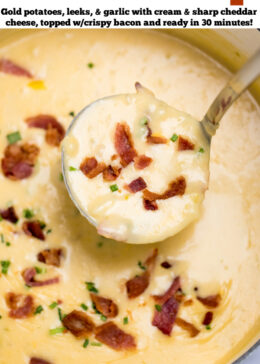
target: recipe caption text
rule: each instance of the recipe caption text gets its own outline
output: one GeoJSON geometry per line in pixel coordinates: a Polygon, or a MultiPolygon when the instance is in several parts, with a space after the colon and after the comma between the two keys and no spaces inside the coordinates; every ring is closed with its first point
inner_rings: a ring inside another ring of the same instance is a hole
{"type": "Polygon", "coordinates": [[[232,7],[228,6],[221,9],[213,9],[196,7],[183,9],[165,9],[144,7],[140,7],[135,9],[131,8],[121,7],[110,9],[95,8],[89,9],[81,7],[77,8],[47,9],[46,8],[36,9],[26,9],[21,7],[13,8],[4,7],[0,9],[0,27],[7,28],[89,28],[171,28],[195,28],[236,27],[253,28],[258,27],[259,15],[259,10],[245,7],[232,7]]]}

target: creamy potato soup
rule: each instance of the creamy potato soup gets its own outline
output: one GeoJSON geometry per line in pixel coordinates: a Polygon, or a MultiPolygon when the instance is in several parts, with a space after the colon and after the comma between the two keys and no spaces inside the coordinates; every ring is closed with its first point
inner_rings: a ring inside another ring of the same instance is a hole
{"type": "Polygon", "coordinates": [[[152,93],[137,83],[137,94],[128,94],[105,98],[94,103],[81,112],[64,141],[65,176],[71,192],[81,209],[94,221],[99,233],[106,237],[133,243],[148,243],[162,240],[177,233],[198,216],[200,204],[204,196],[208,181],[209,144],[199,123],[188,115],[175,109],[156,99],[152,93]]]}
{"type": "MultiPolygon", "coordinates": [[[[0,49],[0,154],[1,162],[0,185],[0,364],[97,364],[165,364],[172,363],[229,364],[259,338],[260,274],[259,218],[260,214],[259,194],[260,162],[259,148],[260,134],[259,109],[247,93],[232,106],[221,122],[221,126],[212,140],[209,183],[198,219],[177,235],[159,243],[131,245],[102,237],[80,214],[68,195],[61,173],[61,143],[68,127],[75,115],[87,105],[95,100],[109,95],[134,93],[134,83],[138,81],[154,92],[159,100],[200,120],[210,103],[229,78],[227,72],[200,52],[177,40],[155,32],[132,31],[66,30],[33,32],[0,49]]],[[[164,131],[169,145],[176,149],[176,141],[169,140],[173,135],[189,137],[178,130],[164,131]]],[[[167,174],[164,180],[180,176],[163,160],[167,174]]],[[[95,157],[98,162],[106,162],[89,153],[87,148],[81,157],[95,157]]],[[[156,156],[145,148],[141,153],[151,158],[156,156]]],[[[71,175],[78,173],[78,164],[71,166],[71,175]]],[[[99,126],[108,130],[112,127],[101,120],[99,126]]],[[[151,122],[149,126],[154,133],[160,133],[151,122]]],[[[83,174],[85,184],[92,181],[83,174]]],[[[158,152],[158,162],[165,155],[158,152]]],[[[151,150],[165,145],[152,145],[151,150]]],[[[106,182],[108,187],[119,182],[106,182]]],[[[113,119],[113,124],[124,121],[113,119]]],[[[99,190],[93,192],[97,199],[99,190]]]]}

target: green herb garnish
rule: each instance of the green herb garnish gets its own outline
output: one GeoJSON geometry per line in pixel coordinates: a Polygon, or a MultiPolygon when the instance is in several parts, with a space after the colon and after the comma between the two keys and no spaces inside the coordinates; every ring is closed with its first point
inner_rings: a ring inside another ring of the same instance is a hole
{"type": "Polygon", "coordinates": [[[126,325],[127,325],[129,321],[128,317],[124,317],[123,320],[123,324],[126,325]]]}
{"type": "Polygon", "coordinates": [[[45,229],[46,225],[46,223],[42,221],[38,221],[40,225],[40,227],[42,230],[45,229]]]}
{"type": "Polygon", "coordinates": [[[66,330],[65,327],[56,327],[58,328],[51,329],[49,330],[49,334],[52,335],[54,335],[62,333],[66,330]]]}
{"type": "Polygon", "coordinates": [[[62,322],[63,318],[62,311],[58,306],[58,315],[61,322],[62,322]]]}
{"type": "Polygon", "coordinates": [[[100,319],[105,322],[107,319],[107,317],[105,315],[101,314],[100,319]]]}
{"type": "Polygon", "coordinates": [[[6,242],[6,246],[8,247],[12,245],[11,244],[10,242],[6,242]]]}
{"type": "Polygon", "coordinates": [[[0,314],[0,319],[2,319],[2,316],[0,314]]]}
{"type": "Polygon", "coordinates": [[[97,245],[99,248],[103,246],[103,241],[102,243],[101,241],[97,243],[97,245]]]}
{"type": "Polygon", "coordinates": [[[94,64],[91,62],[90,61],[87,65],[89,69],[90,67],[90,69],[94,67],[94,64]]]}
{"type": "Polygon", "coordinates": [[[64,180],[63,175],[60,171],[59,178],[59,179],[62,183],[64,180]]]}
{"type": "Polygon", "coordinates": [[[88,306],[83,303],[79,306],[84,310],[87,311],[88,310],[88,306]]]}
{"type": "Polygon", "coordinates": [[[43,308],[40,304],[39,306],[37,306],[34,312],[34,315],[40,314],[44,309],[43,308]]]}
{"type": "Polygon", "coordinates": [[[148,124],[148,120],[147,117],[144,117],[140,119],[140,123],[143,127],[144,126],[148,124]]]}
{"type": "Polygon", "coordinates": [[[114,192],[118,190],[118,188],[117,184],[113,184],[115,185],[110,185],[110,189],[113,193],[114,192]]]}
{"type": "Polygon", "coordinates": [[[75,116],[75,112],[74,111],[70,111],[72,112],[69,112],[69,115],[73,117],[75,116]]]}
{"type": "Polygon", "coordinates": [[[6,136],[9,143],[9,144],[13,144],[21,140],[22,139],[19,131],[17,131],[12,133],[11,133],[6,136]]]}
{"type": "Polygon", "coordinates": [[[37,266],[34,267],[37,274],[46,273],[46,269],[45,268],[43,269],[37,266]]]}
{"type": "Polygon", "coordinates": [[[201,147],[198,152],[200,153],[204,153],[205,152],[204,148],[201,147]]]}
{"type": "Polygon", "coordinates": [[[4,236],[1,232],[0,236],[2,244],[3,243],[5,242],[4,236]]]}
{"type": "Polygon", "coordinates": [[[34,217],[34,211],[30,209],[25,209],[24,208],[23,213],[24,218],[30,219],[30,218],[34,217]]]}
{"type": "Polygon", "coordinates": [[[3,219],[0,213],[0,221],[4,220],[3,219]]]}
{"type": "Polygon", "coordinates": [[[69,166],[69,171],[77,171],[78,169],[72,166],[69,166]]]}
{"type": "Polygon", "coordinates": [[[85,348],[89,345],[89,339],[85,339],[83,345],[84,349],[85,348]]]}
{"type": "Polygon", "coordinates": [[[171,138],[169,139],[173,142],[176,142],[178,138],[178,135],[177,134],[173,134],[171,138]]]}
{"type": "Polygon", "coordinates": [[[91,292],[98,293],[98,289],[95,287],[95,283],[91,282],[85,282],[86,286],[86,287],[90,293],[91,292]]]}
{"type": "Polygon", "coordinates": [[[58,303],[56,302],[54,302],[50,304],[49,307],[51,309],[53,309],[57,307],[58,305],[58,303]]]}
{"type": "Polygon", "coordinates": [[[89,345],[94,346],[102,346],[102,343],[97,342],[93,342],[89,345]]]}
{"type": "Polygon", "coordinates": [[[11,262],[6,260],[7,261],[1,261],[2,273],[3,274],[7,274],[9,266],[10,266],[11,262]]]}
{"type": "Polygon", "coordinates": [[[146,270],[146,268],[142,263],[141,261],[138,261],[138,265],[142,270],[146,270]]]}
{"type": "Polygon", "coordinates": [[[92,307],[96,314],[101,314],[101,312],[97,310],[95,303],[92,301],[92,307]]]}
{"type": "Polygon", "coordinates": [[[211,330],[211,326],[210,325],[206,325],[205,329],[206,327],[206,330],[211,330]]]}
{"type": "Polygon", "coordinates": [[[46,232],[46,234],[48,234],[52,232],[52,229],[48,229],[46,232]]]}
{"type": "Polygon", "coordinates": [[[155,309],[159,312],[161,312],[162,308],[161,305],[157,304],[155,304],[155,309]]]}

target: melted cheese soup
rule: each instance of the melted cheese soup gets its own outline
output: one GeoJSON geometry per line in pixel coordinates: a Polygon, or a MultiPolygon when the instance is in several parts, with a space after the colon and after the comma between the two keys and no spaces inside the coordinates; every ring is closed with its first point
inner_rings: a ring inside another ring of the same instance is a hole
{"type": "Polygon", "coordinates": [[[137,84],[138,94],[128,94],[111,97],[95,102],[80,113],[73,125],[64,142],[65,168],[65,175],[72,193],[83,212],[90,217],[97,226],[98,232],[106,237],[133,243],[147,243],[162,240],[177,233],[197,217],[208,181],[209,146],[199,122],[188,115],[179,111],[156,99],[152,93],[137,84]]]}
{"type": "MultiPolygon", "coordinates": [[[[74,116],[89,103],[109,95],[133,93],[133,84],[137,81],[156,93],[156,97],[200,120],[212,100],[227,81],[229,76],[226,71],[201,53],[184,43],[158,33],[137,31],[62,30],[35,32],[0,49],[0,154],[1,160],[0,193],[0,364],[37,364],[41,363],[62,364],[78,363],[131,364],[183,363],[229,364],[259,338],[260,275],[259,184],[260,159],[259,150],[260,131],[259,109],[247,93],[240,98],[226,114],[212,142],[209,187],[205,194],[199,218],[177,235],[160,243],[130,245],[100,236],[75,207],[67,193],[61,173],[61,141],[74,116]]],[[[121,172],[118,181],[104,182],[110,194],[109,186],[115,184],[126,194],[123,184],[142,176],[151,192],[162,193],[167,183],[182,175],[170,169],[160,150],[168,146],[175,150],[178,142],[170,140],[173,134],[189,138],[185,130],[174,130],[166,123],[157,129],[151,118],[149,126],[154,134],[167,138],[167,144],[136,146],[138,153],[154,159],[160,164],[156,181],[150,181],[144,168],[137,175],[132,162],[121,172]],[[164,164],[166,175],[159,181],[164,164]]],[[[98,163],[109,163],[113,152],[109,139],[105,147],[110,153],[90,154],[87,147],[73,167],[78,169],[85,157],[96,157],[98,163]]],[[[112,118],[111,125],[100,119],[95,126],[105,138],[103,129],[115,131],[115,123],[128,122],[132,134],[133,128],[130,119],[119,120],[112,118]]],[[[103,182],[101,175],[90,179],[81,172],[70,170],[69,177],[81,173],[84,184],[103,182]]],[[[206,148],[202,140],[190,140],[199,148],[206,148]]],[[[192,151],[183,151],[183,164],[192,151]]],[[[158,207],[171,201],[156,200],[158,207]]],[[[147,211],[153,220],[156,211],[147,211]]],[[[207,158],[206,153],[193,158],[207,158]]],[[[110,165],[117,166],[118,158],[110,165]]]]}

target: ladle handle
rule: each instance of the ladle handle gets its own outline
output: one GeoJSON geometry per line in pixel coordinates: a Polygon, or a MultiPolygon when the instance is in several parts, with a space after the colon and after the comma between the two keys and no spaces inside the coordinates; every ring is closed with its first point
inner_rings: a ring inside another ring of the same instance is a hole
{"type": "Polygon", "coordinates": [[[212,103],[202,121],[202,125],[204,130],[209,138],[210,139],[214,135],[216,131],[219,126],[219,123],[225,113],[233,103],[250,85],[260,74],[260,48],[243,66],[232,78],[228,83],[221,91],[212,103]]]}

